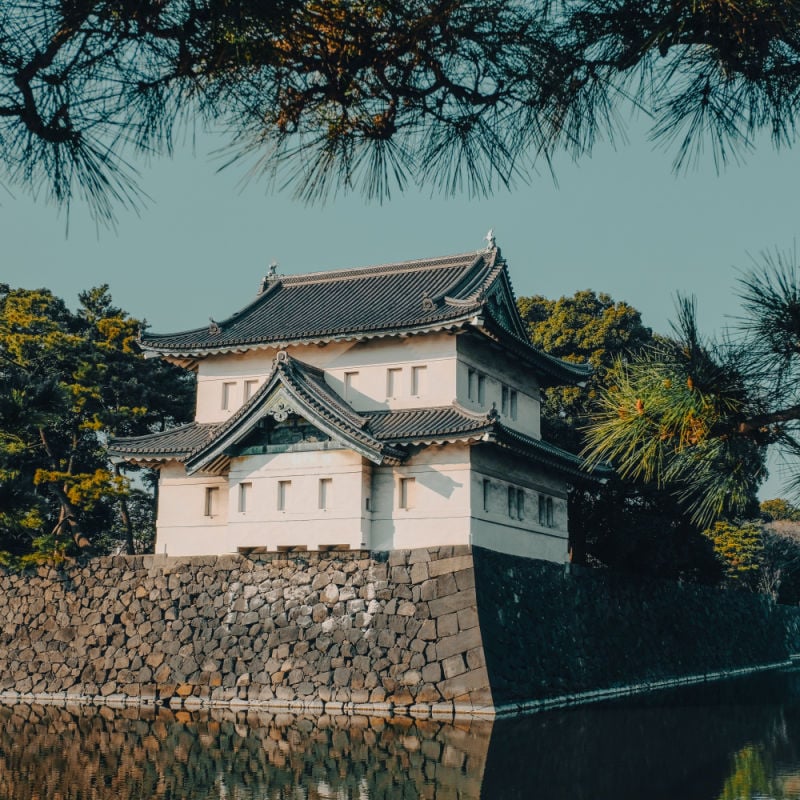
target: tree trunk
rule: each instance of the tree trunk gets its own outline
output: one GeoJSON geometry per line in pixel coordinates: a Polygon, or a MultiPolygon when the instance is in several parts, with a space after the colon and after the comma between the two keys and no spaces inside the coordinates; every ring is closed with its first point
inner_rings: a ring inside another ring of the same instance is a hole
{"type": "MultiPolygon", "coordinates": [[[[125,541],[126,553],[129,555],[135,555],[135,549],[134,536],[132,524],[127,503],[127,499],[124,495],[120,497],[120,514],[125,530],[125,541]]],[[[115,476],[122,477],[120,464],[114,464],[115,476]]]]}
{"type": "MultiPolygon", "coordinates": [[[[85,550],[91,546],[87,537],[81,532],[77,513],[75,508],[69,499],[66,490],[62,486],[52,483],[50,485],[57,497],[60,504],[59,522],[54,529],[54,533],[60,532],[65,526],[69,525],[71,535],[74,542],[80,550],[85,550]]],[[[58,470],[58,465],[50,447],[44,429],[40,427],[39,432],[42,444],[51,462],[51,466],[54,471],[58,470]]]]}

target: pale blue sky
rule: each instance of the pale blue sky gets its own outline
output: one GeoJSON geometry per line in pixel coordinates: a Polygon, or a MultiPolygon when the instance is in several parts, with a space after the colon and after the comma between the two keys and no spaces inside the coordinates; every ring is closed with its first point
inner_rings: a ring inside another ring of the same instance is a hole
{"type": "MultiPolygon", "coordinates": [[[[283,273],[357,266],[461,252],[482,247],[484,233],[493,226],[518,295],[539,293],[553,298],[587,288],[604,291],[639,308],[647,325],[665,333],[676,292],[693,293],[698,297],[701,323],[708,332],[719,331],[737,311],[735,288],[737,270],[749,266],[749,255],[777,247],[792,248],[797,232],[800,149],[776,152],[766,143],[749,156],[744,165],[731,165],[718,175],[710,162],[679,177],[671,172],[671,154],[654,150],[642,135],[615,150],[604,145],[576,164],[564,157],[557,164],[558,187],[546,171],[530,184],[483,199],[430,197],[428,192],[407,193],[381,205],[368,204],[351,195],[316,208],[295,202],[289,193],[270,193],[262,183],[238,187],[241,171],[217,172],[207,151],[220,142],[202,136],[196,149],[182,147],[174,159],[158,159],[142,171],[141,185],[153,200],[139,215],[121,210],[117,231],[96,228],[81,205],[73,206],[67,237],[64,214],[19,192],[0,195],[0,239],[4,248],[0,281],[30,288],[46,286],[73,305],[79,289],[108,282],[116,303],[137,317],[146,317],[153,330],[167,332],[206,324],[210,315],[220,320],[251,300],[271,259],[277,260],[283,273]]],[[[780,484],[772,479],[765,494],[777,494],[780,484]]]]}

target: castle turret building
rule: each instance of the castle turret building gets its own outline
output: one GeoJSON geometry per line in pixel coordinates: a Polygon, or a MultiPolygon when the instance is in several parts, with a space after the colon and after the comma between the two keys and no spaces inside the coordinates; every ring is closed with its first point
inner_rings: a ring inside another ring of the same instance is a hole
{"type": "Polygon", "coordinates": [[[457,544],[474,545],[512,554],[561,562],[567,560],[567,484],[587,478],[579,458],[541,440],[540,393],[547,386],[585,381],[590,368],[556,359],[533,347],[517,308],[506,264],[491,237],[487,250],[382,266],[289,276],[267,275],[255,300],[228,319],[178,334],[142,334],[143,350],[197,372],[196,420],[171,431],[111,441],[110,454],[155,468],[160,471],[156,553],[178,555],[285,550],[366,549],[377,551],[457,544]]]}

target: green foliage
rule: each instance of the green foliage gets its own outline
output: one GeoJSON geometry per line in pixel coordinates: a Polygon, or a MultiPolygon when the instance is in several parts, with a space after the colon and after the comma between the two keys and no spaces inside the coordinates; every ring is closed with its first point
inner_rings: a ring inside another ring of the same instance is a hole
{"type": "Polygon", "coordinates": [[[615,477],[600,487],[574,487],[569,494],[569,514],[570,536],[574,560],[598,567],[602,566],[640,576],[715,585],[722,577],[722,570],[710,543],[676,504],[673,495],[652,484],[634,484],[615,477]]]}
{"type": "MultiPolygon", "coordinates": [[[[108,435],[133,435],[185,419],[191,408],[192,386],[185,373],[162,363],[144,361],[135,343],[139,323],[113,305],[105,285],[81,294],[77,314],[48,291],[3,288],[0,292],[0,522],[0,549],[23,561],[43,553],[58,557],[101,541],[101,532],[113,530],[132,490],[126,475],[108,463],[104,443],[108,435]]],[[[129,529],[125,538],[130,550],[133,532],[129,529]]]]}
{"type": "Polygon", "coordinates": [[[774,777],[775,769],[764,748],[748,745],[734,754],[733,770],[727,779],[718,800],[747,800],[758,797],[771,798],[779,800],[785,796],[781,780],[774,777]]]}
{"type": "Polygon", "coordinates": [[[130,3],[99,0],[5,0],[0,6],[0,128],[2,180],[67,204],[76,195],[85,197],[100,219],[112,219],[115,205],[135,205],[141,198],[126,153],[171,152],[179,125],[205,123],[230,133],[232,162],[243,157],[252,163],[252,172],[295,187],[303,198],[323,197],[339,189],[356,188],[369,197],[386,197],[392,189],[418,183],[453,191],[490,192],[498,183],[508,185],[563,149],[576,156],[590,152],[598,137],[612,141],[624,135],[625,107],[635,107],[652,119],[652,137],[676,148],[676,169],[694,161],[707,146],[716,164],[749,147],[759,131],[768,130],[776,145],[794,141],[799,94],[800,10],[793,2],[706,0],[691,3],[579,0],[563,3],[504,0],[275,0],[139,0],[130,3]]]}
{"type": "Polygon", "coordinates": [[[734,585],[752,588],[756,588],[764,551],[763,533],[760,526],[754,523],[735,524],[719,520],[702,533],[713,543],[714,551],[723,566],[727,580],[734,585]]]}
{"type": "Polygon", "coordinates": [[[591,363],[595,372],[585,386],[552,387],[545,390],[542,411],[543,436],[576,453],[584,446],[579,429],[587,423],[589,412],[599,389],[605,382],[607,373],[617,358],[626,358],[652,342],[652,332],[642,324],[640,312],[625,302],[615,301],[607,294],[586,290],[553,301],[540,296],[519,298],[518,305],[522,316],[527,324],[532,343],[546,352],[566,360],[591,363]]]}
{"type": "Polygon", "coordinates": [[[703,341],[698,332],[694,302],[683,300],[680,305],[675,339],[664,339],[625,361],[619,359],[608,373],[607,385],[598,392],[596,408],[586,433],[588,445],[586,453],[591,463],[606,459],[615,465],[622,476],[636,480],[653,481],[658,485],[671,488],[701,526],[725,516],[754,516],[756,489],[766,475],[765,449],[772,439],[770,431],[755,421],[763,404],[763,394],[746,366],[749,349],[727,343],[723,345],[703,341]]]}
{"type": "Polygon", "coordinates": [[[767,521],[800,521],[800,510],[786,499],[782,498],[777,498],[768,500],[762,501],[759,506],[761,514],[767,521]]]}
{"type": "MultiPolygon", "coordinates": [[[[574,487],[570,494],[570,534],[573,559],[654,576],[712,583],[719,579],[720,572],[707,541],[700,536],[699,530],[676,503],[671,493],[652,483],[615,478],[602,487],[574,487]]],[[[615,300],[606,294],[587,290],[553,301],[539,296],[519,298],[519,307],[534,344],[551,354],[567,360],[588,361],[595,370],[585,386],[551,387],[543,391],[542,428],[544,438],[574,452],[579,452],[586,444],[582,429],[588,424],[596,398],[606,390],[617,363],[624,363],[655,343],[651,330],[642,324],[640,313],[627,303],[615,300]]]]}

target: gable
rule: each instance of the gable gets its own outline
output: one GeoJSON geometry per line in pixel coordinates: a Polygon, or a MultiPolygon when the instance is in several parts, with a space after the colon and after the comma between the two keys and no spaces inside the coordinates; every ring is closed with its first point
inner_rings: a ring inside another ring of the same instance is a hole
{"type": "Polygon", "coordinates": [[[487,310],[496,321],[506,330],[527,343],[529,339],[528,331],[518,309],[515,296],[505,266],[487,293],[487,310]]]}
{"type": "MultiPolygon", "coordinates": [[[[393,448],[380,442],[366,431],[368,420],[351,409],[325,382],[321,371],[293,359],[282,350],[275,359],[270,377],[251,399],[223,424],[217,427],[208,443],[193,453],[185,462],[188,474],[200,471],[221,473],[228,469],[231,456],[257,429],[270,430],[294,417],[301,418],[318,432],[315,436],[319,442],[325,436],[375,463],[396,462],[403,456],[393,448]]],[[[263,442],[255,446],[269,446],[263,442]]]]}
{"type": "Polygon", "coordinates": [[[293,411],[283,400],[279,400],[271,411],[265,414],[252,431],[230,446],[226,452],[231,458],[259,454],[318,449],[329,446],[334,442],[331,436],[300,414],[293,411]]]}

